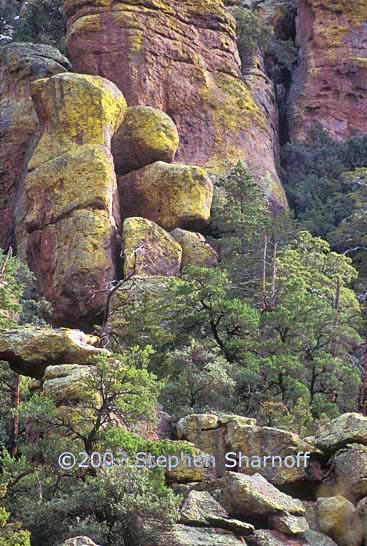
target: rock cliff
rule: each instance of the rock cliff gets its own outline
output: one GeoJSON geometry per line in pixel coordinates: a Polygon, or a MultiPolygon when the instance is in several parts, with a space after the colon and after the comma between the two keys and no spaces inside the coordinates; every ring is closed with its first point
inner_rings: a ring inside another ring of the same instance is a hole
{"type": "Polygon", "coordinates": [[[297,39],[299,47],[299,59],[293,75],[293,82],[290,93],[288,106],[289,128],[292,139],[302,139],[312,125],[319,121],[335,138],[344,139],[367,131],[367,42],[366,38],[367,28],[367,0],[362,0],[298,0],[297,39]]]}
{"type": "Polygon", "coordinates": [[[5,248],[14,243],[14,211],[16,196],[26,164],[27,151],[36,132],[38,124],[37,116],[32,102],[30,88],[32,81],[68,71],[71,67],[69,61],[56,49],[49,46],[34,44],[21,44],[15,43],[0,48],[0,137],[1,141],[0,152],[0,248],[5,248]]]}
{"type": "Polygon", "coordinates": [[[68,47],[75,71],[91,74],[97,74],[112,80],[121,90],[130,106],[151,106],[166,112],[176,124],[180,137],[177,161],[206,167],[216,172],[240,160],[246,160],[259,176],[267,195],[278,208],[286,206],[286,200],[277,175],[274,150],[276,146],[273,129],[268,115],[256,103],[249,88],[243,81],[235,37],[235,22],[221,0],[199,1],[158,0],[106,2],[66,0],[65,6],[68,17],[68,47]]]}

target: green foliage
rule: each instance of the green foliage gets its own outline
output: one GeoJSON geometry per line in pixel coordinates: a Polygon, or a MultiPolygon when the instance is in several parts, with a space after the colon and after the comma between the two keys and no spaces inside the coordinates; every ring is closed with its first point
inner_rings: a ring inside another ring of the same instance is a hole
{"type": "Polygon", "coordinates": [[[66,21],[63,5],[63,0],[29,0],[23,8],[19,19],[16,23],[14,37],[15,40],[21,42],[29,42],[40,43],[55,46],[63,52],[65,51],[66,21]]]}
{"type": "Polygon", "coordinates": [[[0,274],[0,328],[13,328],[19,325],[31,324],[36,325],[45,325],[44,317],[46,316],[49,310],[49,304],[37,295],[35,279],[33,275],[25,264],[17,258],[10,255],[6,256],[0,253],[0,273],[3,269],[3,274],[0,274]]]}
{"type": "Polygon", "coordinates": [[[9,523],[10,513],[6,511],[4,507],[0,506],[0,546],[30,546],[30,533],[22,529],[19,523],[9,523]]]}
{"type": "Polygon", "coordinates": [[[271,27],[263,23],[259,17],[251,10],[240,7],[232,7],[231,12],[236,19],[237,27],[237,34],[238,48],[242,59],[249,59],[258,51],[266,52],[270,46],[273,38],[273,35],[271,27]]]}
{"type": "Polygon", "coordinates": [[[138,520],[140,516],[156,518],[168,522],[174,520],[177,514],[177,501],[173,493],[164,483],[164,476],[162,472],[124,467],[105,468],[98,471],[96,476],[85,475],[82,479],[77,479],[74,475],[64,476],[54,468],[43,467],[31,475],[12,491],[11,502],[32,534],[32,542],[38,546],[53,546],[68,538],[82,535],[86,535],[102,546],[126,546],[131,543],[138,520]]]}

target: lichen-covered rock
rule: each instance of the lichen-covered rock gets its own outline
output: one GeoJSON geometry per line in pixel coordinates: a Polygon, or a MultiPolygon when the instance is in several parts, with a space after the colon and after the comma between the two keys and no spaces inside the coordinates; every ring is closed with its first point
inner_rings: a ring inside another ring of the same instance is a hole
{"type": "Polygon", "coordinates": [[[116,173],[122,175],[158,161],[162,161],[169,163],[173,160],[177,151],[179,143],[179,138],[176,126],[169,116],[162,111],[149,107],[137,106],[128,108],[124,122],[113,138],[112,143],[112,151],[114,159],[116,173]]]}
{"type": "Polygon", "coordinates": [[[130,106],[149,105],[167,113],[176,124],[181,139],[177,160],[184,163],[195,164],[221,172],[241,160],[247,161],[253,169],[271,202],[278,207],[286,207],[286,198],[277,175],[274,157],[274,132],[269,123],[269,114],[257,106],[241,75],[241,67],[237,49],[234,19],[224,7],[222,0],[184,0],[156,0],[141,3],[126,1],[66,0],[65,5],[68,21],[68,48],[75,70],[85,73],[98,74],[115,82],[122,91],[130,106]]]}
{"type": "Polygon", "coordinates": [[[337,546],[335,542],[329,537],[316,531],[310,529],[306,531],[305,530],[304,536],[307,541],[307,546],[337,546]]]}
{"type": "Polygon", "coordinates": [[[255,528],[252,525],[230,518],[226,511],[208,492],[202,491],[190,491],[183,504],[180,513],[180,522],[187,525],[200,526],[209,526],[226,529],[231,531],[238,535],[245,536],[252,534],[255,528]]]}
{"type": "Polygon", "coordinates": [[[199,229],[208,224],[213,196],[213,185],[210,178],[205,170],[199,167],[190,166],[179,164],[169,164],[162,162],[157,162],[142,169],[118,178],[121,208],[123,218],[138,216],[146,218],[158,224],[169,232],[177,227],[192,229],[199,229]]]}
{"type": "Polygon", "coordinates": [[[271,528],[280,532],[286,535],[298,535],[304,533],[309,527],[309,526],[305,517],[301,517],[290,515],[273,515],[269,520],[271,528]]]}
{"type": "Polygon", "coordinates": [[[367,542],[367,497],[358,502],[357,509],[362,524],[364,535],[364,539],[366,544],[367,542]]]}
{"type": "Polygon", "coordinates": [[[174,276],[179,275],[181,266],[182,250],[178,242],[168,233],[162,228],[156,224],[144,218],[136,217],[131,217],[124,221],[122,234],[124,250],[124,272],[125,276],[133,273],[138,276],[174,276]]]}
{"type": "Polygon", "coordinates": [[[126,111],[126,102],[116,86],[103,78],[76,74],[62,74],[46,79],[38,80],[32,84],[32,96],[40,122],[40,138],[28,166],[29,170],[17,209],[17,247],[19,256],[28,262],[37,279],[40,293],[53,304],[53,323],[75,325],[97,315],[104,308],[108,283],[116,277],[120,219],[117,186],[110,146],[112,134],[122,122],[126,111]]]}
{"type": "Polygon", "coordinates": [[[78,151],[81,145],[86,144],[96,146],[100,145],[110,150],[112,136],[121,125],[126,115],[127,107],[124,97],[114,84],[102,77],[68,73],[49,78],[37,80],[31,86],[32,97],[38,117],[41,123],[41,135],[28,166],[28,170],[33,170],[43,164],[67,152],[78,151]]]}
{"type": "Polygon", "coordinates": [[[45,373],[42,378],[42,391],[44,395],[52,400],[57,406],[64,405],[68,405],[77,403],[82,399],[83,395],[80,382],[86,378],[91,373],[92,367],[90,366],[86,366],[65,364],[61,365],[51,366],[47,367],[45,373]]]}
{"type": "Polygon", "coordinates": [[[333,539],[340,546],[362,546],[363,542],[363,532],[362,523],[358,513],[354,505],[342,496],[337,496],[333,497],[326,497],[318,499],[318,509],[321,531],[333,539]]]}
{"type": "Polygon", "coordinates": [[[155,521],[151,523],[146,523],[137,530],[137,538],[139,546],[234,546],[246,546],[247,543],[243,537],[236,536],[231,532],[221,529],[205,527],[192,527],[180,524],[170,525],[161,525],[155,521]]]}
{"type": "Polygon", "coordinates": [[[257,518],[278,513],[285,514],[290,514],[298,516],[305,516],[305,510],[301,502],[281,492],[277,489],[259,474],[248,476],[243,474],[231,472],[227,472],[224,479],[223,505],[232,517],[247,518],[257,518]]]}
{"type": "Polygon", "coordinates": [[[356,413],[345,413],[332,421],[327,428],[315,436],[314,441],[316,446],[323,451],[329,453],[333,453],[351,443],[359,443],[367,446],[367,417],[361,415],[356,413]]]}
{"type": "Polygon", "coordinates": [[[38,378],[42,377],[47,366],[52,366],[62,364],[73,364],[86,365],[91,357],[100,354],[110,354],[106,350],[97,348],[98,338],[84,333],[80,331],[63,328],[59,329],[28,327],[11,330],[0,330],[0,360],[6,360],[12,369],[18,373],[31,377],[38,378]]]}
{"type": "Polygon", "coordinates": [[[345,139],[357,134],[367,132],[367,111],[366,107],[367,91],[367,56],[366,23],[367,0],[357,0],[350,2],[343,0],[300,0],[298,4],[297,31],[297,42],[300,47],[298,64],[294,73],[289,99],[289,106],[288,110],[290,134],[293,139],[302,139],[313,124],[320,123],[335,137],[345,139]]]}
{"type": "Polygon", "coordinates": [[[357,502],[367,495],[367,447],[359,444],[347,445],[347,448],[337,451],[328,464],[328,471],[326,476],[323,481],[322,493],[327,496],[342,495],[354,503],[357,502]]]}
{"type": "Polygon", "coordinates": [[[302,440],[298,435],[282,430],[270,427],[256,426],[256,421],[250,419],[233,416],[228,419],[218,418],[214,416],[202,416],[193,414],[182,419],[177,424],[178,437],[192,442],[199,448],[214,455],[217,463],[216,470],[218,476],[222,476],[228,466],[239,453],[249,458],[243,460],[235,470],[249,475],[259,473],[272,483],[281,486],[298,486],[303,487],[307,481],[321,481],[321,473],[319,476],[319,464],[316,459],[310,467],[309,460],[313,454],[317,456],[320,452],[311,444],[302,440]],[[298,461],[294,459],[294,465],[284,463],[286,457],[295,457],[308,453],[307,459],[300,456],[298,461]],[[258,464],[259,460],[264,462],[264,457],[278,457],[274,460],[274,464],[258,464]],[[231,453],[231,461],[225,461],[225,455],[231,453]]]}
{"type": "Polygon", "coordinates": [[[37,129],[38,121],[31,98],[30,85],[32,81],[65,72],[70,69],[70,63],[58,50],[50,46],[37,44],[23,43],[14,43],[0,47],[0,138],[1,142],[0,151],[0,248],[6,248],[13,243],[14,217],[15,198],[22,176],[26,160],[26,155],[37,129]]]}
{"type": "Polygon", "coordinates": [[[290,537],[283,534],[277,531],[271,530],[256,530],[254,534],[248,538],[248,542],[249,546],[310,546],[304,538],[294,537],[290,537]]]}
{"type": "Polygon", "coordinates": [[[182,248],[182,266],[191,265],[207,267],[213,267],[218,264],[218,254],[210,245],[200,233],[196,233],[178,228],[171,232],[171,235],[178,241],[182,248]]]}

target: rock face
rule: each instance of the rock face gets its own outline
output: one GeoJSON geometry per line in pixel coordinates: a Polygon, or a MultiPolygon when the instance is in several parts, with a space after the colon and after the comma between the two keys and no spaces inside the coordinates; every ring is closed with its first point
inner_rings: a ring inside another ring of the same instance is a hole
{"type": "Polygon", "coordinates": [[[323,492],[327,493],[329,496],[342,495],[355,503],[367,496],[367,447],[359,444],[352,444],[346,448],[338,451],[331,459],[329,463],[329,468],[327,476],[323,481],[323,492]]]}
{"type": "Polygon", "coordinates": [[[47,366],[63,364],[74,364],[85,365],[93,355],[108,354],[107,350],[96,348],[98,337],[88,335],[78,330],[72,330],[64,328],[56,329],[30,327],[13,330],[0,330],[0,360],[8,361],[11,368],[18,373],[38,379],[42,377],[47,366]]]}
{"type": "Polygon", "coordinates": [[[171,232],[171,235],[178,241],[182,248],[183,255],[182,256],[182,266],[193,265],[203,267],[212,267],[218,264],[218,254],[205,239],[203,235],[178,228],[171,232]]]}
{"type": "Polygon", "coordinates": [[[137,543],[141,546],[234,546],[246,546],[247,543],[243,537],[236,536],[232,533],[221,529],[204,527],[198,528],[178,524],[170,526],[168,525],[164,526],[152,523],[150,526],[146,525],[140,532],[137,543]]]}
{"type": "Polygon", "coordinates": [[[124,267],[124,272],[125,276],[133,273],[138,276],[177,276],[180,272],[182,253],[181,245],[168,233],[156,224],[144,218],[127,218],[123,225],[124,267]]]}
{"type": "Polygon", "coordinates": [[[345,139],[356,134],[367,132],[367,57],[366,24],[367,0],[357,0],[350,2],[343,0],[299,0],[298,5],[297,39],[300,47],[298,66],[295,71],[289,98],[289,126],[292,139],[302,139],[309,128],[318,121],[336,138],[345,139]]]}
{"type": "Polygon", "coordinates": [[[231,472],[227,472],[224,479],[225,486],[223,502],[225,507],[232,516],[246,518],[257,518],[278,513],[285,514],[292,514],[298,516],[305,516],[305,511],[302,502],[291,497],[281,492],[273,486],[264,478],[259,474],[252,476],[247,476],[242,474],[231,472]]]}
{"type": "Polygon", "coordinates": [[[130,106],[148,105],[166,112],[176,124],[180,137],[180,144],[177,159],[182,162],[221,171],[239,160],[246,160],[262,180],[264,191],[274,205],[284,207],[287,202],[276,172],[274,153],[273,131],[263,110],[258,107],[242,78],[235,36],[235,22],[220,0],[171,0],[140,2],[106,0],[103,4],[97,0],[86,1],[66,0],[65,5],[68,18],[68,48],[76,71],[105,76],[119,86],[130,106]]]}
{"type": "Polygon", "coordinates": [[[199,229],[205,226],[209,220],[213,196],[213,185],[210,178],[203,168],[178,164],[168,164],[160,161],[122,177],[118,177],[122,217],[140,216],[149,219],[169,231],[177,227],[192,229],[199,229]]]}
{"type": "Polygon", "coordinates": [[[44,395],[52,400],[57,406],[64,405],[72,405],[77,403],[81,400],[82,396],[80,388],[80,380],[85,378],[90,374],[92,367],[84,365],[85,366],[65,364],[64,365],[48,366],[42,379],[42,391],[44,395]]]}
{"type": "Polygon", "coordinates": [[[360,517],[354,505],[343,497],[338,496],[336,497],[327,497],[318,499],[318,506],[320,525],[322,532],[334,539],[339,546],[362,546],[364,534],[360,517]]]}
{"type": "Polygon", "coordinates": [[[351,443],[359,443],[367,446],[367,418],[358,413],[346,413],[335,419],[330,423],[327,430],[323,431],[315,436],[315,445],[323,451],[329,453],[333,453],[351,443]]]}
{"type": "MultiPolygon", "coordinates": [[[[289,459],[289,468],[285,463],[285,457],[295,457],[300,453],[317,454],[319,450],[296,435],[283,430],[270,427],[256,426],[254,420],[233,416],[219,419],[215,416],[194,414],[180,420],[177,426],[178,437],[191,442],[204,451],[215,456],[216,460],[216,470],[219,476],[223,475],[225,470],[237,460],[236,471],[250,475],[258,473],[262,475],[273,484],[283,486],[304,486],[308,480],[317,482],[321,477],[311,475],[307,462],[303,459],[299,459],[299,465],[295,459],[292,467],[289,459]],[[276,457],[274,463],[264,464],[258,460],[263,461],[265,456],[276,457]],[[249,458],[239,462],[239,453],[249,458]],[[226,462],[225,454],[231,454],[231,460],[226,462]]],[[[317,466],[317,462],[313,463],[317,466]]]]}
{"type": "Polygon", "coordinates": [[[116,180],[110,148],[112,135],[122,122],[127,109],[125,100],[115,85],[102,78],[75,74],[64,74],[32,83],[32,96],[40,122],[41,132],[39,140],[28,166],[29,171],[24,183],[24,188],[17,212],[17,243],[19,256],[27,261],[36,276],[41,294],[54,305],[53,322],[73,325],[96,315],[103,308],[107,283],[116,277],[116,261],[119,215],[116,180]]]}
{"type": "Polygon", "coordinates": [[[0,138],[1,142],[0,151],[0,248],[6,248],[14,243],[14,211],[16,195],[25,166],[26,153],[36,132],[38,121],[31,98],[30,85],[32,81],[65,72],[70,69],[70,63],[57,49],[46,45],[14,43],[0,48],[0,138]]]}
{"type": "Polygon", "coordinates": [[[126,117],[121,127],[114,136],[112,143],[112,152],[114,157],[116,174],[123,175],[158,161],[163,161],[169,163],[173,161],[179,145],[179,138],[176,126],[170,118],[165,113],[150,107],[141,107],[137,106],[128,108],[126,117]]]}

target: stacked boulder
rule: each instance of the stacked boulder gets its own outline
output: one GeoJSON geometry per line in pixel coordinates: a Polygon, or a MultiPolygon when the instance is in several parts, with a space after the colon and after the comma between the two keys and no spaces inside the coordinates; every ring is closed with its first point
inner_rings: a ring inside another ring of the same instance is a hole
{"type": "Polygon", "coordinates": [[[29,164],[21,200],[18,204],[17,217],[17,239],[19,256],[27,261],[37,278],[41,294],[54,305],[54,322],[75,325],[87,317],[95,316],[103,307],[107,283],[117,277],[116,256],[120,221],[116,180],[112,155],[110,149],[112,135],[122,123],[127,109],[125,99],[115,85],[103,78],[77,74],[61,74],[49,78],[35,81],[31,88],[32,97],[40,123],[40,137],[29,164]]]}

